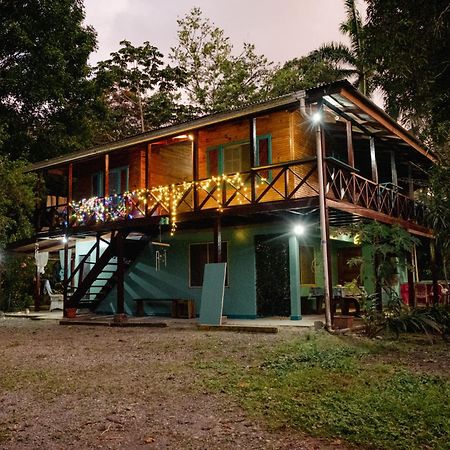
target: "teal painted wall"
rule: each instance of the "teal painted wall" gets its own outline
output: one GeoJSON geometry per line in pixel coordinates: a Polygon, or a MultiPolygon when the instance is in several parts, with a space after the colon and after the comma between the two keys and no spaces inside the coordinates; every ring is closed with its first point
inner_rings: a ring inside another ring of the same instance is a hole
{"type": "MultiPolygon", "coordinates": [[[[177,231],[172,238],[167,233],[162,237],[163,242],[171,243],[167,253],[167,267],[161,266],[161,270],[155,271],[155,247],[148,246],[130,268],[125,277],[125,312],[132,316],[137,308],[134,299],[143,298],[183,298],[195,300],[197,314],[200,310],[201,288],[189,288],[189,244],[213,242],[213,230],[201,231],[177,231]]],[[[256,318],[256,283],[254,239],[256,235],[277,235],[287,239],[291,234],[292,224],[288,222],[281,222],[277,224],[230,227],[222,227],[222,240],[228,242],[228,272],[229,286],[225,288],[224,305],[224,315],[239,318],[256,318]]],[[[323,268],[318,227],[310,228],[305,235],[297,238],[299,245],[312,246],[314,250],[315,286],[323,286],[323,268]]],[[[110,314],[114,313],[116,301],[116,291],[114,288],[98,307],[97,312],[110,314]]],[[[340,247],[353,244],[344,240],[333,239],[331,245],[333,279],[337,280],[337,252],[340,247]]],[[[168,315],[170,311],[169,302],[160,304],[152,303],[145,304],[145,313],[149,315],[168,315]]],[[[311,285],[301,285],[299,291],[304,303],[309,293],[311,285]]],[[[370,288],[371,278],[367,273],[363,281],[366,288],[370,288]]],[[[301,308],[294,313],[301,316],[301,308]]],[[[298,256],[301,258],[301,248],[298,256]]],[[[363,249],[364,252],[371,249],[363,249]]]]}

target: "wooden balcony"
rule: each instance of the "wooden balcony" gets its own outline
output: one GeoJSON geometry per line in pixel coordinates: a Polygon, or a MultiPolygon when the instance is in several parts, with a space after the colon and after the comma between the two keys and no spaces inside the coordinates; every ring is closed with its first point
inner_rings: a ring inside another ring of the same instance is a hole
{"type": "MultiPolygon", "coordinates": [[[[94,197],[47,209],[41,214],[42,219],[38,231],[53,231],[71,229],[74,233],[78,229],[123,221],[151,218],[164,218],[163,223],[170,224],[173,232],[184,216],[214,211],[230,211],[239,206],[251,214],[264,206],[265,209],[290,209],[306,200],[317,199],[318,193],[317,165],[315,157],[301,160],[287,162],[254,168],[246,172],[144,189],[140,189],[108,197],[94,197]]],[[[357,207],[356,215],[371,217],[363,211],[373,211],[387,217],[423,225],[425,217],[424,206],[399,193],[398,189],[381,184],[377,184],[360,176],[344,164],[340,164],[336,161],[326,161],[327,185],[327,197],[333,205],[340,204],[349,204],[357,207]]]]}

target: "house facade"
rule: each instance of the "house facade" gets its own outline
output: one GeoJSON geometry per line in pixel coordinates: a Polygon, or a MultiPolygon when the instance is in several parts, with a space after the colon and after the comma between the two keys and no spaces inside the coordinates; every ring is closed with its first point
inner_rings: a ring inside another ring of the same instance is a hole
{"type": "Polygon", "coordinates": [[[145,313],[151,315],[168,314],[166,299],[193,299],[199,311],[204,265],[213,262],[228,262],[223,313],[231,317],[287,316],[295,320],[316,309],[311,294],[315,288],[324,288],[330,297],[333,287],[360,277],[359,282],[373,291],[373,277],[348,266],[347,261],[370,249],[359,248],[340,228],[360,220],[375,220],[388,224],[398,224],[413,234],[432,240],[433,232],[426,224],[424,208],[417,200],[417,190],[426,183],[426,170],[433,164],[434,156],[415,138],[348,83],[343,81],[295,93],[243,108],[140,134],[126,139],[35,164],[31,169],[39,174],[45,189],[36,216],[36,241],[41,251],[60,251],[64,278],[64,301],[66,307],[89,307],[99,313],[136,314],[136,300],[155,299],[145,303],[145,313]]]}

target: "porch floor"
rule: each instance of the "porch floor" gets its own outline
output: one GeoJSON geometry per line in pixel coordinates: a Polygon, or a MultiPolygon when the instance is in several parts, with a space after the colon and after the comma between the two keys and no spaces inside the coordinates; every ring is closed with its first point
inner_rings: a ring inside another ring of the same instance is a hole
{"type": "MultiPolygon", "coordinates": [[[[285,317],[271,317],[252,319],[232,319],[224,318],[222,325],[230,327],[237,327],[245,329],[260,328],[304,327],[313,327],[315,321],[324,321],[324,315],[304,315],[301,320],[291,320],[285,317]]],[[[27,314],[25,312],[9,313],[5,314],[6,317],[28,318],[35,320],[58,320],[65,324],[82,325],[110,325],[114,320],[114,315],[101,315],[90,313],[79,313],[76,318],[72,319],[63,318],[63,312],[59,311],[53,311],[31,312],[27,314]]],[[[194,328],[199,325],[198,318],[192,319],[182,319],[167,317],[150,316],[138,317],[130,316],[121,326],[136,326],[182,328],[194,328]]]]}

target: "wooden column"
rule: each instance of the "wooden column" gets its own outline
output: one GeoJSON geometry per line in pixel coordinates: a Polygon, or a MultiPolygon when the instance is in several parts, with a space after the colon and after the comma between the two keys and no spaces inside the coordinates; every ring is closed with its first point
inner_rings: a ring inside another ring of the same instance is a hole
{"type": "Polygon", "coordinates": [[[416,306],[415,292],[414,281],[414,270],[415,272],[414,264],[414,260],[412,252],[411,252],[407,254],[408,264],[408,269],[407,273],[408,285],[408,303],[411,308],[415,308],[416,306]]]}
{"type": "Polygon", "coordinates": [[[66,227],[68,227],[70,223],[70,219],[71,209],[70,205],[73,199],[73,163],[69,163],[68,167],[67,184],[67,195],[66,216],[66,227]]]}
{"type": "Polygon", "coordinates": [[[64,242],[64,256],[63,279],[63,316],[67,318],[66,307],[67,309],[68,299],[68,288],[69,290],[68,281],[68,266],[69,262],[68,253],[68,248],[69,242],[68,244],[68,239],[67,236],[64,242]]]}
{"type": "MultiPolygon", "coordinates": [[[[249,118],[249,131],[250,153],[250,167],[252,168],[256,166],[257,139],[256,118],[249,118]]],[[[256,174],[252,171],[251,182],[251,198],[253,204],[256,199],[256,174]]]]}
{"type": "Polygon", "coordinates": [[[395,152],[391,150],[390,153],[390,157],[391,175],[391,179],[392,183],[396,186],[398,186],[398,180],[396,163],[395,156],[395,152]]]}
{"type": "Polygon", "coordinates": [[[124,302],[124,274],[125,270],[124,265],[124,238],[122,232],[119,231],[116,236],[117,260],[117,306],[116,315],[122,315],[125,313],[124,302]]]}
{"type": "Polygon", "coordinates": [[[145,206],[144,211],[146,217],[148,214],[148,203],[149,195],[148,197],[149,183],[149,174],[150,162],[151,148],[151,144],[148,144],[145,153],[144,171],[145,170],[144,178],[145,198],[145,206]]]}
{"type": "Polygon", "coordinates": [[[354,168],[355,166],[354,155],[354,151],[352,133],[352,125],[351,121],[347,120],[346,123],[347,148],[348,160],[348,165],[354,168]]]}
{"type": "Polygon", "coordinates": [[[105,154],[104,159],[104,169],[103,188],[103,196],[106,197],[109,195],[109,154],[105,154]]]}
{"type": "Polygon", "coordinates": [[[221,222],[221,217],[219,216],[215,218],[214,229],[214,261],[215,263],[219,263],[223,262],[222,259],[222,243],[221,222]]]}
{"type": "Polygon", "coordinates": [[[378,174],[376,156],[375,141],[374,137],[370,137],[370,155],[371,163],[372,177],[372,181],[378,184],[378,174]]]}
{"type": "Polygon", "coordinates": [[[197,130],[193,133],[192,148],[192,166],[194,186],[193,189],[193,197],[194,211],[198,210],[198,194],[196,182],[198,181],[199,177],[199,159],[198,138],[199,134],[197,130]]]}
{"type": "Polygon", "coordinates": [[[411,199],[415,198],[414,197],[414,186],[412,174],[412,167],[410,163],[408,165],[408,194],[411,199]]]}
{"type": "Polygon", "coordinates": [[[438,278],[438,274],[437,272],[438,270],[436,260],[436,248],[435,241],[434,239],[430,239],[430,260],[431,266],[432,282],[433,300],[433,304],[438,304],[439,300],[438,278]]]}

